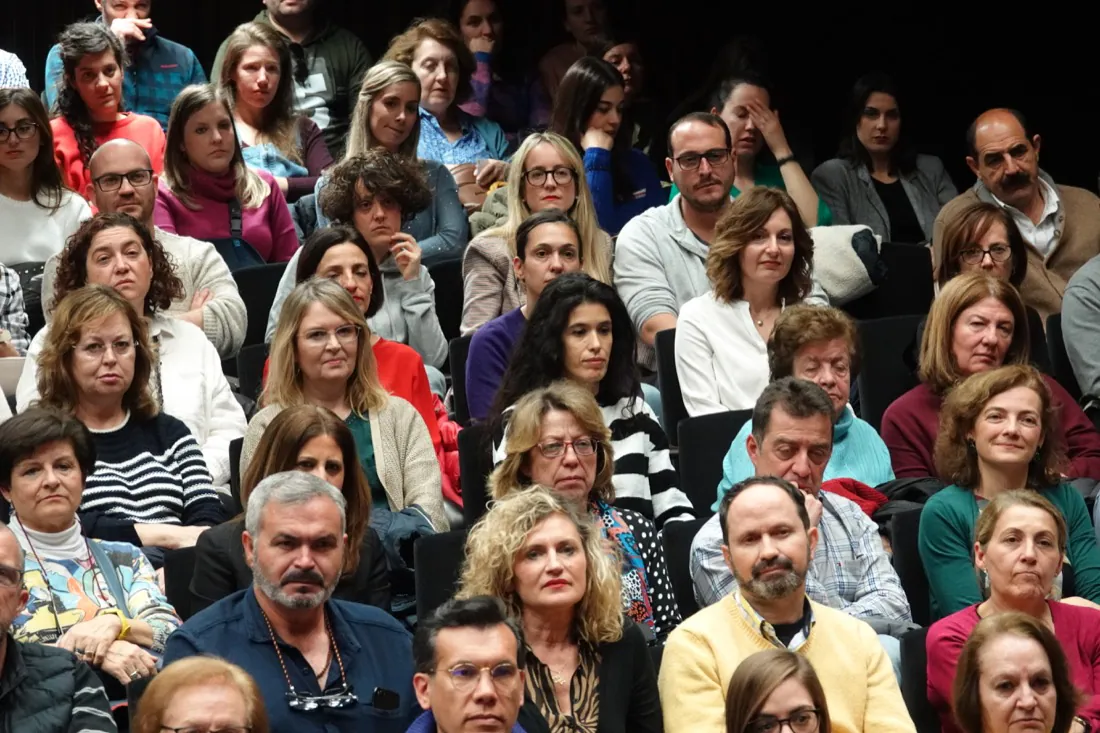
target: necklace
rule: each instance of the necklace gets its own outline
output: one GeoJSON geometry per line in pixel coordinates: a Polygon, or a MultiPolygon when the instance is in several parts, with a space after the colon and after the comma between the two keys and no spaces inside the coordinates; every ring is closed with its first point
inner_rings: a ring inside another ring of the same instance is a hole
{"type": "MultiPolygon", "coordinates": [[[[331,661],[334,655],[339,667],[341,679],[341,684],[344,690],[348,689],[345,671],[339,651],[332,635],[327,614],[324,615],[325,630],[329,643],[329,658],[322,673],[325,674],[331,665],[331,661]]],[[[289,694],[294,696],[298,694],[290,678],[270,621],[261,607],[261,613],[266,625],[282,671],[288,686],[289,694]]],[[[320,685],[323,690],[325,685],[320,685]]]]}

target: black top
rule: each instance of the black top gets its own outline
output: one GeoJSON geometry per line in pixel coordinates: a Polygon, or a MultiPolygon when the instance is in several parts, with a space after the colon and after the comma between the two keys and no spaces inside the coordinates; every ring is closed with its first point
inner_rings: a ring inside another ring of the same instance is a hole
{"type": "Polygon", "coordinates": [[[892,242],[899,243],[918,244],[923,242],[927,239],[900,180],[887,184],[872,178],[875,189],[885,208],[890,228],[890,234],[892,242]]]}
{"type": "MultiPolygon", "coordinates": [[[[237,591],[251,587],[254,575],[245,558],[242,536],[245,520],[238,518],[219,525],[200,534],[195,546],[195,568],[190,587],[192,598],[192,612],[196,613],[237,591]]],[[[359,564],[354,572],[341,578],[333,594],[334,598],[375,606],[389,612],[391,595],[388,569],[383,548],[375,530],[369,526],[361,546],[359,564]]]]}

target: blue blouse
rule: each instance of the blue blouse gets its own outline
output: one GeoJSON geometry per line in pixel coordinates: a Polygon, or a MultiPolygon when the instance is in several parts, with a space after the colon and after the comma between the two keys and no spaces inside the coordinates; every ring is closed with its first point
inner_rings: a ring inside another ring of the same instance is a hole
{"type": "Polygon", "coordinates": [[[460,110],[456,111],[462,135],[455,143],[449,140],[433,114],[421,108],[420,113],[421,122],[418,149],[418,158],[437,161],[445,165],[475,163],[480,159],[505,160],[508,143],[502,128],[494,122],[483,118],[475,118],[460,110]]]}

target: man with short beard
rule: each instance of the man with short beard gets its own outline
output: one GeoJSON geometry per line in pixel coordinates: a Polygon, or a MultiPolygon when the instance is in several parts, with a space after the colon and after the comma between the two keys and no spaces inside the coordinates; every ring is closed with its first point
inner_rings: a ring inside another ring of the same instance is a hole
{"type": "Polygon", "coordinates": [[[820,534],[807,509],[808,497],[792,484],[777,477],[754,477],[734,485],[724,496],[719,511],[725,561],[737,584],[734,590],[717,603],[688,618],[668,637],[660,669],[659,684],[666,733],[723,730],[725,719],[725,692],[736,667],[754,652],[783,647],[804,656],[812,663],[828,700],[831,729],[835,733],[883,733],[915,731],[887,656],[868,624],[807,598],[806,579],[820,534]]]}
{"type": "Polygon", "coordinates": [[[341,574],[346,542],[346,501],[339,491],[313,474],[291,471],[268,475],[250,494],[245,518],[244,551],[254,575],[254,587],[232,594],[193,617],[168,639],[163,662],[201,654],[217,655],[246,669],[261,689],[273,733],[403,733],[417,715],[417,701],[412,688],[413,667],[410,635],[396,620],[375,607],[330,598],[341,574]]]}

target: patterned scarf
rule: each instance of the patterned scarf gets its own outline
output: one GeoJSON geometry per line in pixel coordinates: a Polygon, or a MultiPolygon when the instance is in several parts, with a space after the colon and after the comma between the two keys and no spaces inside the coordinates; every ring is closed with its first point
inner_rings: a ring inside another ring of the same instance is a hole
{"type": "Polygon", "coordinates": [[[647,625],[652,631],[655,627],[654,612],[644,562],[631,529],[621,514],[614,508],[602,501],[597,500],[590,503],[590,510],[599,517],[604,535],[620,548],[622,555],[622,600],[625,614],[635,622],[647,625]]]}

